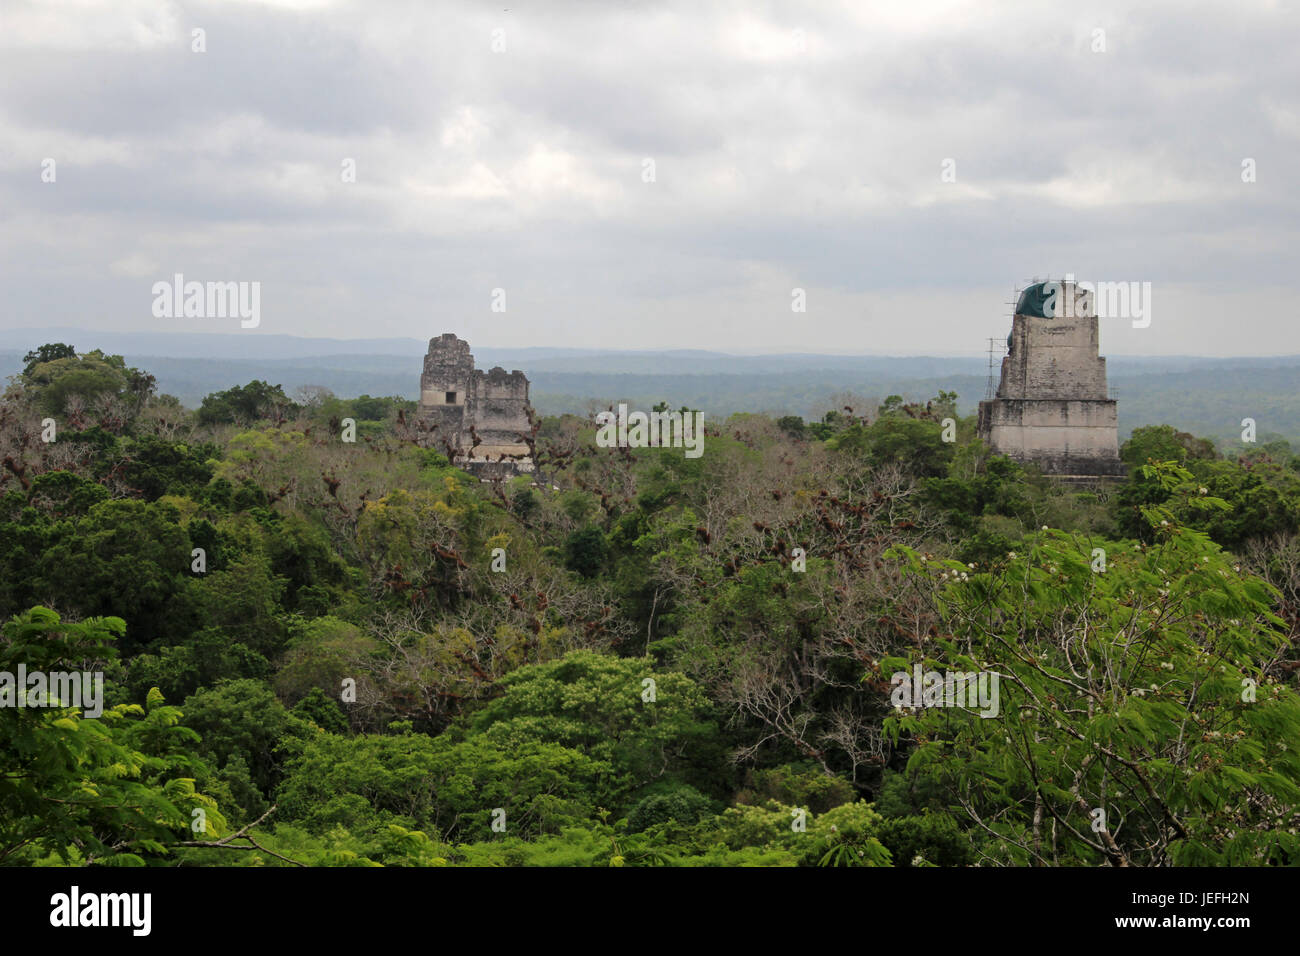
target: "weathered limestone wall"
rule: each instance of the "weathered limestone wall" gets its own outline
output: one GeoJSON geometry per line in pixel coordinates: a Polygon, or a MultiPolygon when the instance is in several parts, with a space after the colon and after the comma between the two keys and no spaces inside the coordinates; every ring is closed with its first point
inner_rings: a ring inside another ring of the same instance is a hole
{"type": "Polygon", "coordinates": [[[438,427],[429,440],[435,447],[442,448],[448,443],[459,452],[457,463],[475,473],[527,472],[533,470],[527,447],[521,436],[530,432],[529,382],[521,371],[506,372],[503,368],[495,367],[486,373],[475,368],[468,342],[448,333],[430,340],[421,378],[420,416],[438,427]]]}
{"type": "Polygon", "coordinates": [[[518,453],[521,442],[518,436],[527,433],[531,427],[528,417],[529,402],[528,398],[529,382],[521,371],[507,373],[503,368],[495,367],[485,374],[481,371],[475,372],[471,387],[472,417],[478,437],[482,443],[475,451],[476,457],[518,453]]]}
{"type": "MultiPolygon", "coordinates": [[[[1098,320],[1092,313],[1066,317],[1015,314],[1013,320],[1008,355],[1003,359],[1001,379],[996,398],[979,405],[978,433],[995,451],[1017,460],[1036,464],[1044,473],[1063,476],[1118,476],[1126,472],[1118,456],[1117,403],[1108,397],[1105,359],[1099,356],[1098,320]]],[[[1073,298],[1072,288],[1064,298],[1073,298]]]]}
{"type": "Polygon", "coordinates": [[[430,340],[421,378],[421,396],[420,411],[423,418],[438,426],[437,435],[445,437],[459,435],[465,428],[465,413],[468,402],[469,385],[473,375],[473,362],[468,343],[449,333],[430,340]],[[453,400],[449,402],[446,395],[454,392],[453,400]]]}
{"type": "Polygon", "coordinates": [[[996,397],[1012,399],[1085,399],[1108,400],[1105,359],[1099,356],[1098,322],[1095,316],[1064,319],[1016,315],[1013,319],[1010,353],[1003,359],[1001,384],[996,397]]]}
{"type": "Polygon", "coordinates": [[[980,404],[979,432],[998,452],[1017,460],[1034,462],[1046,473],[1092,475],[1118,474],[1117,404],[1114,400],[1001,399],[980,404]]]}

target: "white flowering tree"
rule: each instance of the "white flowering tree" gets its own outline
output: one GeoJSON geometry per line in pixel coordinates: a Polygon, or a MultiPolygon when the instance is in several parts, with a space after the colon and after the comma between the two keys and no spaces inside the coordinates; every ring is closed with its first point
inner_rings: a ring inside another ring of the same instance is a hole
{"type": "Polygon", "coordinates": [[[997,674],[1000,699],[998,717],[981,717],[975,707],[921,707],[899,711],[885,722],[888,735],[917,744],[907,770],[939,785],[955,811],[967,815],[984,862],[1026,865],[1257,865],[1300,864],[1300,700],[1276,667],[1286,642],[1270,585],[1247,573],[1204,534],[1177,524],[1174,511],[1227,508],[1178,465],[1166,462],[1143,469],[1169,492],[1168,501],[1141,509],[1155,533],[1153,544],[1104,542],[1046,529],[1027,547],[985,570],[934,559],[899,547],[914,585],[934,596],[945,626],[936,638],[924,638],[913,658],[881,661],[882,672],[912,667],[997,674]]]}

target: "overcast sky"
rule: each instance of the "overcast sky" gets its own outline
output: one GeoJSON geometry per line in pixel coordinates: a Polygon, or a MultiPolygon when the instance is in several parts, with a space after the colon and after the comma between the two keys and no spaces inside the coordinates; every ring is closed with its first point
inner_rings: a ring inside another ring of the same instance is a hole
{"type": "Polygon", "coordinates": [[[1300,317],[1294,309],[1300,216],[1300,5],[1244,0],[1135,4],[950,2],[688,3],[219,2],[0,3],[0,325],[222,331],[250,339],[268,333],[351,338],[459,333],[475,344],[923,354],[981,353],[987,336],[1006,336],[1012,287],[1038,275],[1152,283],[1151,325],[1102,319],[1104,354],[1275,354],[1300,352],[1300,317]],[[261,326],[241,331],[238,319],[155,319],[151,285],[178,272],[188,280],[261,282],[261,326]],[[791,312],[792,289],[805,289],[807,312],[791,312]],[[491,312],[493,289],[505,289],[505,313],[491,312]],[[55,159],[55,182],[42,182],[43,160],[55,159]],[[344,160],[355,160],[356,182],[343,182],[344,160]],[[1257,181],[1242,182],[1248,158],[1257,181]]]}

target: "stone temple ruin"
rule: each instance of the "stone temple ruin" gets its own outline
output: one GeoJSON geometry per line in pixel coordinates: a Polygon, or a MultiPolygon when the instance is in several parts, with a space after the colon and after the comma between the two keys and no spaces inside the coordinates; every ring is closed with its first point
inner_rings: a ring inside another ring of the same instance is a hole
{"type": "Polygon", "coordinates": [[[1073,281],[1052,281],[1033,284],[1018,297],[996,397],[979,403],[978,436],[998,453],[1037,466],[1046,474],[1077,480],[1094,479],[1127,474],[1118,454],[1117,402],[1108,395],[1105,358],[1099,356],[1099,334],[1092,293],[1079,288],[1073,281]]]}
{"type": "Polygon", "coordinates": [[[532,432],[529,381],[521,371],[494,367],[488,373],[475,368],[468,342],[449,332],[430,340],[421,377],[419,412],[423,445],[445,452],[455,465],[482,479],[503,478],[534,471],[527,438],[532,432]]]}

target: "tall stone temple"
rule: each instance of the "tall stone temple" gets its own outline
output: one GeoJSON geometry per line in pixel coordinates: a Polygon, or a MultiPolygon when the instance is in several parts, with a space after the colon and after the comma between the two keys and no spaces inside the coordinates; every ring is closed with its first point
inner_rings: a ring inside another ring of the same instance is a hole
{"type": "Polygon", "coordinates": [[[1099,333],[1092,292],[1079,289],[1073,281],[1052,281],[1033,284],[1019,295],[1007,341],[1008,351],[1001,364],[1001,380],[995,398],[979,403],[978,436],[1000,454],[1038,466],[1045,474],[1074,479],[1100,478],[1127,474],[1118,453],[1117,402],[1108,395],[1105,358],[1099,356],[1099,333]]]}
{"type": "Polygon", "coordinates": [[[495,367],[487,372],[475,368],[468,342],[449,332],[430,340],[421,377],[419,416],[424,427],[422,443],[447,453],[456,465],[481,478],[507,477],[533,471],[533,464],[525,437],[531,433],[529,383],[522,371],[495,367]]]}

